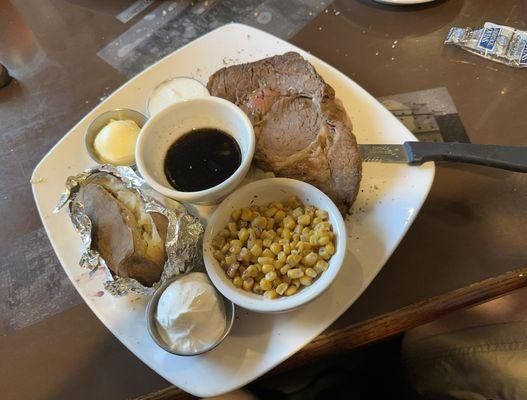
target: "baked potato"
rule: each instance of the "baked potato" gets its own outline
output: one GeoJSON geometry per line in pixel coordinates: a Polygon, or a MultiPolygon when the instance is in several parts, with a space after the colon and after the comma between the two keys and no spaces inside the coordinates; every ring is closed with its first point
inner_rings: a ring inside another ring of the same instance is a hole
{"type": "Polygon", "coordinates": [[[93,175],[79,191],[86,213],[92,224],[92,243],[113,273],[121,277],[127,277],[135,279],[142,284],[149,287],[160,279],[167,258],[165,244],[168,222],[166,216],[156,213],[146,213],[142,197],[135,191],[128,188],[120,179],[108,174],[101,173],[93,175]]]}

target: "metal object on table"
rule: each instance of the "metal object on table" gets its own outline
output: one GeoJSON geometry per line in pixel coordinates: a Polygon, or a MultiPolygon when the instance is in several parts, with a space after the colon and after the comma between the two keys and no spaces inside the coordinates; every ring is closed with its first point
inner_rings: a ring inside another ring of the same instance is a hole
{"type": "MultiPolygon", "coordinates": [[[[90,157],[98,164],[105,164],[104,160],[101,160],[94,148],[94,143],[96,135],[112,120],[131,120],[137,123],[137,124],[141,129],[146,122],[148,118],[140,112],[130,109],[121,109],[116,109],[105,112],[94,119],[88,127],[85,136],[85,147],[90,157]]],[[[132,167],[136,166],[134,162],[131,166],[132,167]]]]}
{"type": "Polygon", "coordinates": [[[166,290],[168,286],[176,280],[185,275],[186,274],[181,274],[167,281],[157,289],[149,301],[147,306],[146,313],[147,327],[150,335],[156,344],[166,351],[173,354],[181,356],[196,356],[210,351],[216,347],[227,337],[231,330],[235,319],[235,305],[230,301],[219,293],[218,293],[224,303],[224,310],[227,322],[225,330],[216,342],[207,348],[199,352],[191,353],[179,353],[172,349],[164,340],[160,334],[158,328],[158,324],[155,317],[158,303],[161,295],[166,290]]]}
{"type": "Polygon", "coordinates": [[[458,143],[405,142],[404,144],[359,144],[362,159],[366,162],[399,163],[405,163],[415,165],[420,165],[429,161],[456,162],[482,165],[497,168],[518,172],[527,172],[527,147],[516,146],[504,146],[458,143]]]}

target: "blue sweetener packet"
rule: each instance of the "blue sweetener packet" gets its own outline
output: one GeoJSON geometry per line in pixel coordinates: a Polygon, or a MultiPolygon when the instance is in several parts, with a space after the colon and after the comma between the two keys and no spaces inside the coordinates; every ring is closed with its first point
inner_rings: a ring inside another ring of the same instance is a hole
{"type": "Polygon", "coordinates": [[[487,21],[482,28],[461,28],[455,27],[451,28],[446,37],[444,43],[454,45],[487,59],[514,67],[527,67],[527,32],[503,25],[498,25],[487,21]]]}

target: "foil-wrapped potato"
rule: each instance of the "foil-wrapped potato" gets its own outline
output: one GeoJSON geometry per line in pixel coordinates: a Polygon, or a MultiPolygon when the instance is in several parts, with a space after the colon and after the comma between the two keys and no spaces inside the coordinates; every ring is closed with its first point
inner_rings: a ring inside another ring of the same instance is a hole
{"type": "Polygon", "coordinates": [[[91,176],[86,184],[82,186],[78,194],[92,225],[92,244],[102,257],[111,271],[118,276],[132,278],[144,285],[149,287],[160,280],[167,257],[165,249],[165,240],[167,232],[168,220],[163,214],[145,212],[144,201],[137,192],[128,188],[121,180],[109,174],[99,173],[91,176]]]}

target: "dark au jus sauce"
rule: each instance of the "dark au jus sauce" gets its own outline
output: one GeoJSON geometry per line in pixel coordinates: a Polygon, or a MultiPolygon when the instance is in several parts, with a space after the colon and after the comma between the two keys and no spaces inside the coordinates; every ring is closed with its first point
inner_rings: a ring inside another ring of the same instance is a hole
{"type": "Polygon", "coordinates": [[[168,181],[177,191],[190,192],[208,189],[219,184],[229,178],[241,164],[241,153],[238,143],[229,134],[214,128],[203,128],[193,130],[183,135],[171,145],[167,152],[164,162],[164,171],[168,181]]]}

